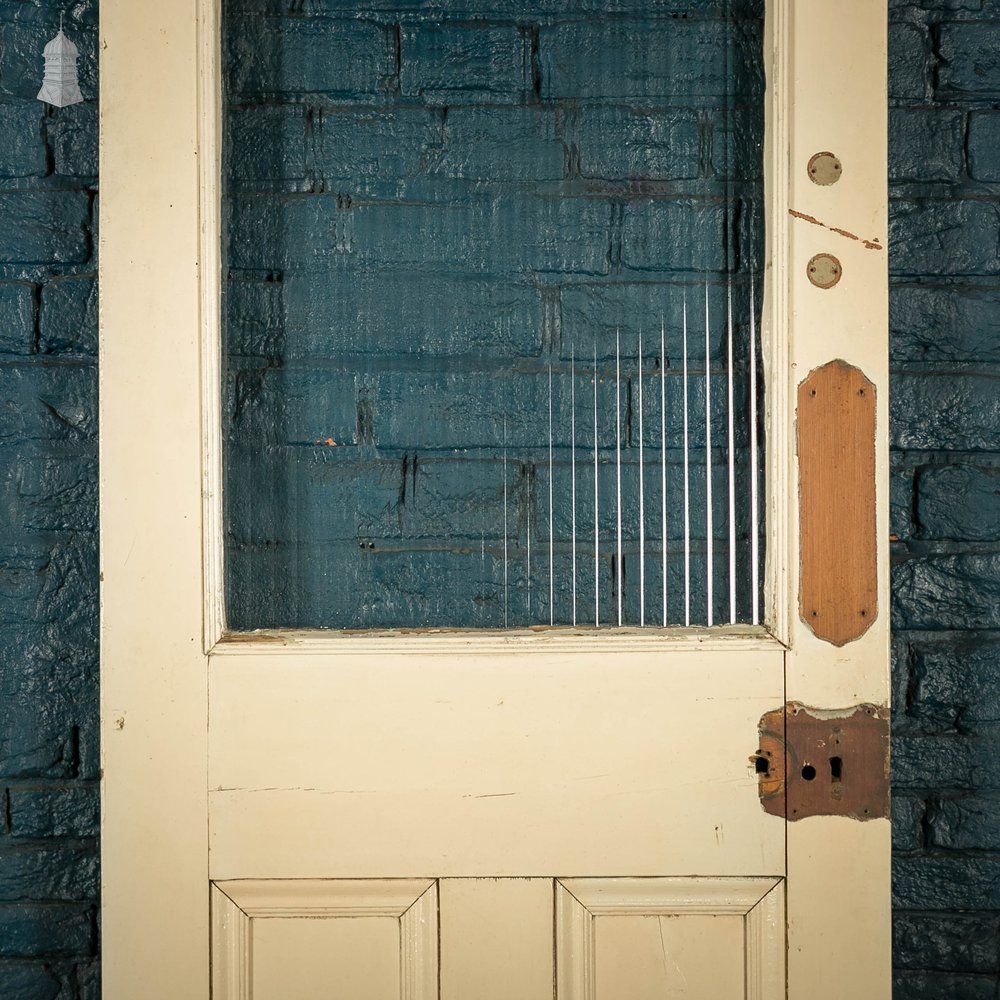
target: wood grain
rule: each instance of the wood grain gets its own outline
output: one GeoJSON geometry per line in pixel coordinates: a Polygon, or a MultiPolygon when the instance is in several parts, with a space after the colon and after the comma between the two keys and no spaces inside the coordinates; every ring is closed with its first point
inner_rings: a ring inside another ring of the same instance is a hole
{"type": "Polygon", "coordinates": [[[833,360],[810,374],[799,386],[797,415],[800,511],[800,616],[818,637],[840,647],[864,634],[877,616],[875,457],[876,406],[875,387],[862,371],[840,360],[833,360]]]}

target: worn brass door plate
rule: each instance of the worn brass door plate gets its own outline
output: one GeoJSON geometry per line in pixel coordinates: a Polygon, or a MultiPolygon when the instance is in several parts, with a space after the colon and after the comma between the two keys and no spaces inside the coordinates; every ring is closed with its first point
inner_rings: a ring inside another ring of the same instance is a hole
{"type": "Polygon", "coordinates": [[[889,721],[887,708],[865,703],[843,710],[819,710],[791,701],[784,707],[765,714],[759,723],[760,744],[751,761],[758,776],[761,803],[767,812],[795,821],[811,816],[840,815],[863,821],[889,816],[889,721]]]}

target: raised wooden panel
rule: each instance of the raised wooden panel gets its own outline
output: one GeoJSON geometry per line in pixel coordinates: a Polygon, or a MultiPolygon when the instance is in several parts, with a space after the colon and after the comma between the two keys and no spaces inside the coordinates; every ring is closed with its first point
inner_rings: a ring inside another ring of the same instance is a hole
{"type": "Polygon", "coordinates": [[[553,962],[553,882],[552,878],[508,879],[445,879],[440,882],[441,1000],[552,1000],[553,962]]]}
{"type": "Polygon", "coordinates": [[[710,878],[626,879],[563,879],[556,883],[557,1000],[644,1000],[667,996],[691,1000],[778,1000],[784,996],[784,902],[782,881],[774,878],[716,879],[710,878]]]}
{"type": "Polygon", "coordinates": [[[334,993],[361,1000],[436,1000],[438,979],[438,910],[437,883],[426,879],[393,880],[243,880],[213,884],[213,999],[223,1000],[310,1000],[317,996],[334,993]]]}

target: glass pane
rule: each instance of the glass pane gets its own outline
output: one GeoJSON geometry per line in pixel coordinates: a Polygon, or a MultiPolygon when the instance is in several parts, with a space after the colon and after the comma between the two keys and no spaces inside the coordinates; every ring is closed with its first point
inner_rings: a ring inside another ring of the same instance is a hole
{"type": "Polygon", "coordinates": [[[763,13],[761,0],[715,0],[687,6],[666,0],[536,0],[378,0],[364,5],[333,0],[225,0],[225,192],[223,396],[227,624],[232,628],[519,628],[536,625],[701,624],[756,621],[763,534],[759,519],[762,390],[754,286],[762,261],[763,13]]]}

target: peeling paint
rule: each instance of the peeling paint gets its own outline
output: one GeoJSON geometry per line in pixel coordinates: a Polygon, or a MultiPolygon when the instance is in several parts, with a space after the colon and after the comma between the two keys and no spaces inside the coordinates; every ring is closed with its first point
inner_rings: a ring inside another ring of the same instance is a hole
{"type": "Polygon", "coordinates": [[[885,247],[877,236],[870,239],[863,238],[848,230],[827,224],[810,215],[788,208],[788,214],[793,217],[804,221],[849,239],[860,242],[868,249],[884,251],[885,247]]]}

